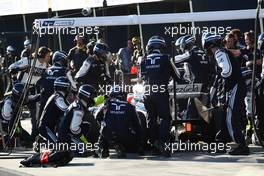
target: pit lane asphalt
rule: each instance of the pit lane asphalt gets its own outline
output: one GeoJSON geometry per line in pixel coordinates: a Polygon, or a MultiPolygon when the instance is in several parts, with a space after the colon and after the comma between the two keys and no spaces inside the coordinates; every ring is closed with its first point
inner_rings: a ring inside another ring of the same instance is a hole
{"type": "MultiPolygon", "coordinates": [[[[135,176],[133,175],[142,176],[140,175],[149,176],[173,176],[177,175],[182,176],[221,176],[264,176],[264,149],[256,146],[250,146],[251,155],[247,156],[232,156],[225,154],[212,154],[204,152],[177,152],[170,158],[148,156],[148,155],[141,157],[135,154],[129,154],[127,159],[117,159],[114,153],[110,159],[99,159],[90,157],[86,158],[74,158],[67,166],[55,168],[50,167],[40,168],[21,168],[19,162],[34,152],[30,151],[17,151],[9,156],[0,156],[0,176],[77,176],[88,176],[86,175],[95,176],[135,176]]],[[[22,125],[26,126],[30,123],[27,119],[26,121],[22,121],[22,125]]]]}
{"type": "Polygon", "coordinates": [[[0,176],[54,176],[52,175],[61,176],[82,176],[87,175],[96,176],[133,176],[131,175],[158,176],[162,175],[169,176],[173,176],[177,175],[186,176],[213,176],[224,176],[264,176],[264,153],[262,148],[251,146],[251,155],[247,156],[231,156],[224,154],[210,154],[202,152],[179,152],[174,154],[172,158],[155,157],[149,156],[139,157],[134,154],[129,154],[127,159],[117,159],[115,155],[113,154],[110,159],[98,159],[90,157],[86,158],[74,158],[67,166],[55,168],[51,167],[39,168],[21,168],[19,163],[24,157],[29,156],[31,152],[22,152],[14,153],[7,157],[1,157],[0,162],[0,176]]]}

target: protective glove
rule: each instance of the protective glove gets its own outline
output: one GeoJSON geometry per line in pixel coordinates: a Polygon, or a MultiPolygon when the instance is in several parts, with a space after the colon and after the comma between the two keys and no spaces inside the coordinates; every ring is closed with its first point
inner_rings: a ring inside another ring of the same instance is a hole
{"type": "Polygon", "coordinates": [[[94,98],[95,106],[99,105],[103,103],[104,103],[105,99],[105,96],[104,95],[100,95],[94,98]]]}
{"type": "Polygon", "coordinates": [[[80,138],[80,139],[84,144],[88,144],[88,141],[86,137],[82,134],[80,138]]]}

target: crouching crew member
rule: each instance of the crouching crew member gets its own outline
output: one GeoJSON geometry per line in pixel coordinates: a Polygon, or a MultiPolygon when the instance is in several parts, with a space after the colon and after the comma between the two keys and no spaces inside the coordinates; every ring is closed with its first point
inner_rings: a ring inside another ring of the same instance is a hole
{"type": "Polygon", "coordinates": [[[143,154],[142,141],[142,131],[139,118],[138,117],[134,106],[133,106],[126,101],[126,94],[123,92],[121,87],[115,84],[112,88],[109,98],[105,104],[98,112],[96,116],[97,120],[101,123],[101,133],[99,139],[99,151],[98,153],[101,158],[105,158],[109,156],[109,147],[111,146],[115,148],[118,157],[121,158],[126,157],[126,152],[139,152],[139,154],[143,154]]]}
{"type": "Polygon", "coordinates": [[[89,113],[87,108],[94,106],[95,104],[94,99],[96,95],[96,91],[95,88],[90,85],[86,84],[85,84],[80,87],[78,91],[77,98],[68,108],[64,114],[64,115],[59,125],[58,137],[60,142],[73,143],[88,143],[86,136],[90,128],[90,123],[85,119],[85,115],[89,113]]]}

